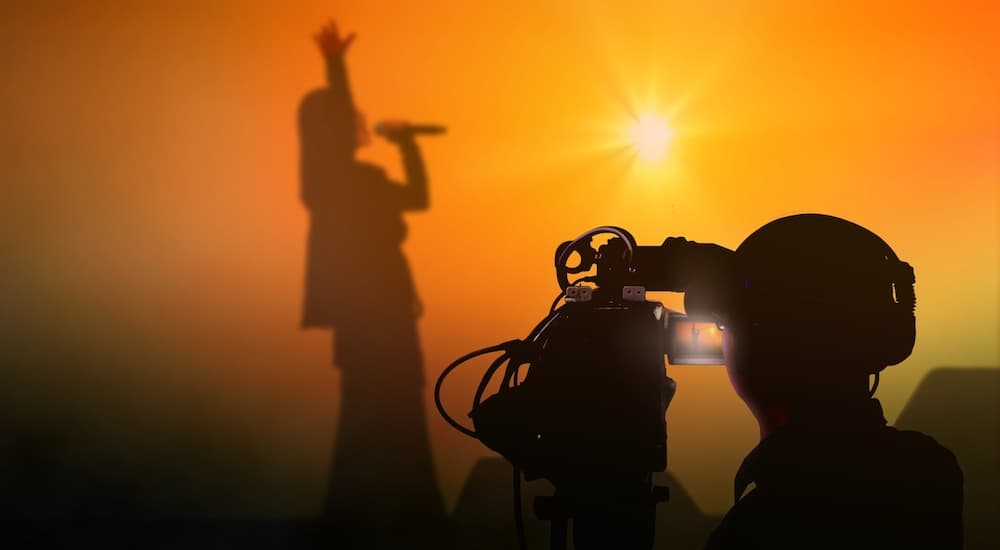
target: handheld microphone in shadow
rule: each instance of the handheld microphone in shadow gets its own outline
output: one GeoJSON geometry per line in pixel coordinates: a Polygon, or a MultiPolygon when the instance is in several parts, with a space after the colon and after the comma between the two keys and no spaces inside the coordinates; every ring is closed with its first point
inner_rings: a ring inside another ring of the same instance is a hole
{"type": "Polygon", "coordinates": [[[419,135],[439,135],[446,133],[446,127],[442,125],[432,124],[413,124],[403,121],[380,121],[375,125],[374,129],[377,134],[387,137],[409,137],[419,135]]]}

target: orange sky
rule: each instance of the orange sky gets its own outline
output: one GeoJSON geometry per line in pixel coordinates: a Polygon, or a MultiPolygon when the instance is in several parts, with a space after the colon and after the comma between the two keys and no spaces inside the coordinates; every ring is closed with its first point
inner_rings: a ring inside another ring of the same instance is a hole
{"type": "MultiPolygon", "coordinates": [[[[834,214],[864,225],[884,237],[917,272],[918,341],[912,358],[886,372],[878,394],[891,421],[921,377],[933,366],[998,366],[998,184],[1000,177],[999,7],[995,4],[828,2],[366,2],[216,2],[143,2],[46,2],[2,8],[2,219],[4,255],[12,267],[4,292],[11,354],[51,366],[21,373],[42,400],[24,404],[21,416],[49,418],[54,410],[86,411],[95,428],[173,434],[196,428],[247,450],[300,491],[271,505],[277,513],[317,511],[337,412],[337,373],[330,368],[330,335],[298,330],[307,218],[298,196],[295,114],[300,97],[323,82],[322,63],[309,37],[330,15],[359,35],[347,59],[356,99],[369,119],[400,117],[447,124],[448,135],[426,140],[424,150],[431,179],[431,211],[410,215],[406,248],[426,311],[421,327],[429,377],[467,350],[526,334],[557,292],[550,266],[554,246],[597,224],[624,225],[645,245],[675,234],[734,247],[751,231],[775,217],[808,210],[834,214]],[[663,113],[676,131],[667,160],[655,165],[641,164],[619,146],[631,113],[663,113]]],[[[674,367],[680,390],[670,412],[671,466],[703,507],[718,512],[728,506],[731,473],[755,440],[755,425],[730,390],[722,369],[674,367]]],[[[449,503],[474,459],[487,453],[477,442],[461,439],[431,413],[430,430],[449,503]]],[[[448,402],[459,408],[478,376],[473,368],[457,377],[448,402]]],[[[392,147],[378,142],[362,153],[400,176],[392,147]]]]}

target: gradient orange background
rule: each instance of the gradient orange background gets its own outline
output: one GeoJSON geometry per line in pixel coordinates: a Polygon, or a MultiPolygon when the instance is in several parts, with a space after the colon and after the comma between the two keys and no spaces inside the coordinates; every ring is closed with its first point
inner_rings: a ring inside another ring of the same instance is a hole
{"type": "MultiPolygon", "coordinates": [[[[923,375],[934,366],[998,366],[998,183],[1000,179],[1000,4],[899,2],[365,2],[52,2],[6,3],[0,15],[0,121],[2,293],[5,425],[51,436],[54,452],[79,448],[122,464],[123,476],[172,476],[217,497],[191,505],[206,514],[316,514],[320,510],[338,409],[338,372],[330,367],[330,333],[299,330],[307,215],[299,201],[295,112],[303,94],[323,84],[322,61],[309,36],[330,16],[358,36],[347,60],[355,96],[370,122],[389,116],[447,124],[448,135],[423,142],[431,183],[431,211],[408,216],[407,252],[426,311],[421,323],[428,377],[470,349],[527,334],[557,292],[550,264],[555,245],[595,225],[621,224],[647,245],[674,234],[734,247],[755,228],[781,215],[812,210],[846,217],[880,234],[917,270],[918,342],[911,359],[886,371],[878,394],[891,422],[923,375]],[[620,145],[630,114],[649,110],[666,115],[676,132],[668,158],[659,165],[642,164],[620,145]]],[[[671,367],[680,388],[669,412],[671,469],[707,512],[720,513],[729,506],[732,473],[756,440],[756,426],[732,391],[721,368],[671,367]]],[[[469,469],[486,448],[451,431],[428,406],[430,431],[443,489],[451,506],[469,469]]],[[[449,407],[463,412],[479,373],[469,367],[446,388],[449,407]]],[[[402,177],[394,149],[379,141],[361,154],[402,177]]]]}

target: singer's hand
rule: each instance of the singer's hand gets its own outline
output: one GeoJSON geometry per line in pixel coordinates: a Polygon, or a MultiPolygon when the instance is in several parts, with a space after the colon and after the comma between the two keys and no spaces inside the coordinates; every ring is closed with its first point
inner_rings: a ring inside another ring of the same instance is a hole
{"type": "Polygon", "coordinates": [[[341,38],[335,21],[332,18],[321,30],[314,35],[314,39],[322,54],[328,57],[339,56],[344,55],[355,38],[355,32],[343,38],[341,38]]]}
{"type": "Polygon", "coordinates": [[[411,132],[407,131],[410,125],[408,121],[401,119],[387,119],[379,122],[376,126],[376,132],[389,141],[395,143],[400,143],[406,140],[412,140],[413,136],[411,132]]]}

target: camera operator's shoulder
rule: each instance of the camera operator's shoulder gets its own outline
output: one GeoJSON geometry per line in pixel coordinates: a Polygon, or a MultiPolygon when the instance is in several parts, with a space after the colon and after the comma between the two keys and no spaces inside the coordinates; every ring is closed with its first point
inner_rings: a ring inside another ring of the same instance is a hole
{"type": "MultiPolygon", "coordinates": [[[[817,548],[809,533],[810,529],[819,530],[815,525],[816,517],[816,507],[803,502],[801,498],[782,489],[756,487],[740,498],[726,514],[711,534],[703,550],[721,550],[767,548],[777,550],[804,548],[803,541],[810,540],[809,548],[817,548]]],[[[823,529],[829,534],[829,529],[823,529]]]]}
{"type": "Polygon", "coordinates": [[[955,454],[932,437],[924,433],[912,430],[901,430],[890,427],[885,428],[890,435],[893,448],[901,465],[905,465],[926,475],[933,471],[941,481],[961,484],[963,475],[955,454]]]}

